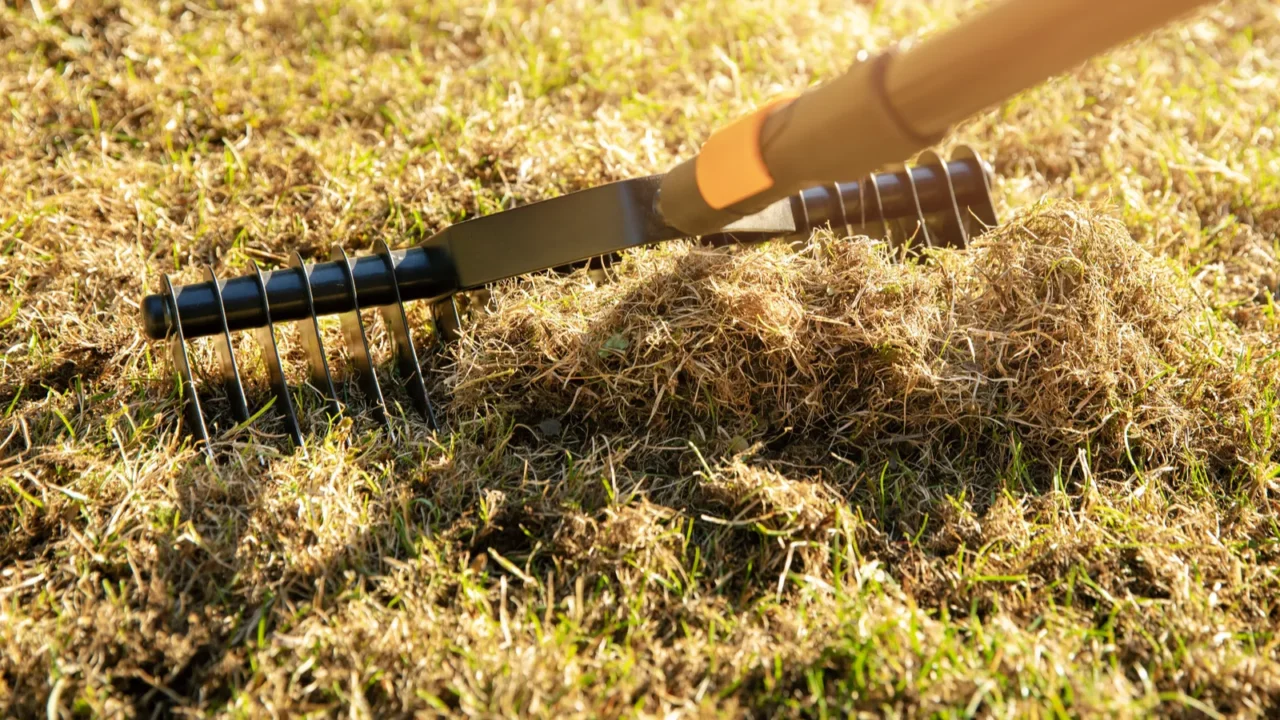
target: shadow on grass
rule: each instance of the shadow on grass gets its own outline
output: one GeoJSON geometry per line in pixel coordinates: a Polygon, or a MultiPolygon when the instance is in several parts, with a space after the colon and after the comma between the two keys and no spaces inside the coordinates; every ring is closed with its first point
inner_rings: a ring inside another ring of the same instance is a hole
{"type": "MultiPolygon", "coordinates": [[[[31,635],[13,641],[34,643],[21,659],[11,655],[0,664],[0,674],[9,689],[8,711],[20,716],[42,713],[55,688],[67,708],[89,684],[99,696],[126,699],[141,716],[164,716],[180,710],[206,710],[226,704],[252,675],[250,651],[273,636],[286,608],[331,609],[351,583],[385,571],[384,559],[402,557],[403,521],[390,506],[372,502],[364,524],[345,541],[300,558],[289,556],[290,545],[306,548],[312,539],[281,504],[282,486],[306,475],[305,457],[292,451],[278,421],[265,416],[252,430],[221,435],[233,426],[223,400],[207,394],[204,398],[213,441],[213,461],[179,438],[180,406],[166,381],[101,393],[96,375],[78,372],[41,400],[12,398],[2,468],[11,481],[0,484],[0,514],[8,531],[0,542],[0,556],[9,571],[2,596],[32,622],[31,635]],[[50,664],[59,669],[60,684],[48,674],[50,664]],[[47,632],[59,651],[36,637],[47,632]]],[[[376,477],[388,475],[394,493],[396,472],[414,469],[398,462],[366,416],[351,419],[366,446],[345,465],[344,472],[376,477]]],[[[331,431],[317,401],[303,400],[310,441],[321,451],[331,431]]],[[[392,421],[412,430],[418,423],[399,416],[392,421]]],[[[290,497],[305,497],[306,487],[289,489],[290,497]]],[[[365,494],[374,497],[381,490],[375,482],[365,494]]]]}

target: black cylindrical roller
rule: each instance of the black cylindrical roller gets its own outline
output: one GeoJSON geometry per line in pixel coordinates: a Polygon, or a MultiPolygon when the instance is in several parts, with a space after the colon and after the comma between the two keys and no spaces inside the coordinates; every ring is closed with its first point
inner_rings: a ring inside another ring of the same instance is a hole
{"type": "MultiPolygon", "coordinates": [[[[857,181],[831,184],[810,188],[792,197],[791,205],[797,233],[804,236],[816,228],[830,227],[873,237],[882,237],[902,223],[904,232],[923,220],[919,231],[923,245],[965,247],[971,234],[978,224],[995,225],[996,219],[991,201],[986,166],[978,155],[968,147],[957,148],[951,160],[945,163],[933,152],[922,153],[919,164],[903,170],[874,174],[857,181]],[[957,216],[963,216],[966,222],[957,222],[957,216]]],[[[760,242],[773,236],[749,233],[725,233],[703,238],[704,242],[714,246],[760,242]]]]}
{"type": "MultiPolygon", "coordinates": [[[[432,299],[447,295],[453,290],[450,266],[443,259],[431,257],[435,250],[420,247],[391,252],[401,300],[432,299]]],[[[176,305],[186,336],[192,338],[222,332],[222,324],[213,283],[205,282],[176,287],[176,305]]],[[[303,275],[294,267],[263,273],[271,316],[276,323],[311,317],[303,275]]],[[[251,275],[225,281],[221,290],[227,329],[231,331],[259,327],[265,324],[257,278],[251,275]]],[[[344,270],[336,261],[312,265],[309,274],[312,305],[317,316],[335,314],[351,309],[344,270]]],[[[396,302],[395,289],[382,256],[373,255],[358,258],[352,262],[351,274],[361,305],[372,307],[396,302]]],[[[164,338],[173,325],[163,295],[150,295],[143,300],[142,314],[145,331],[154,339],[164,338]]]]}
{"type": "Polygon", "coordinates": [[[807,226],[796,228],[802,232],[829,224],[858,226],[860,222],[887,221],[902,219],[913,220],[922,212],[926,214],[953,210],[953,201],[962,208],[971,207],[982,221],[991,224],[995,223],[987,182],[981,161],[975,156],[960,157],[960,152],[944,166],[918,165],[896,173],[879,173],[861,182],[842,183],[811,188],[800,194],[807,226]],[[911,183],[907,182],[908,171],[911,183]]]}

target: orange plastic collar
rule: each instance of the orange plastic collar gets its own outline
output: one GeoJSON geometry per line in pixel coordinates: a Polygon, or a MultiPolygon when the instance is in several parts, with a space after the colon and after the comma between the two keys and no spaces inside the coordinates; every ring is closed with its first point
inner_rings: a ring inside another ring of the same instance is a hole
{"type": "Polygon", "coordinates": [[[695,161],[695,178],[700,194],[708,206],[717,210],[723,209],[767,190],[773,186],[773,180],[764,161],[760,147],[760,134],[764,121],[777,108],[792,101],[799,94],[791,93],[773,98],[755,111],[714,132],[702,147],[695,161]]]}

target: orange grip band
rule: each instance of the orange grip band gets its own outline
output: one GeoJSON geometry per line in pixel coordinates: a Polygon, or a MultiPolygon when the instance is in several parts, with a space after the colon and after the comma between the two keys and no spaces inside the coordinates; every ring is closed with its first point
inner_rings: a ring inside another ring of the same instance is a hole
{"type": "Polygon", "coordinates": [[[695,178],[700,194],[709,207],[720,210],[761,193],[773,186],[773,180],[764,161],[760,146],[760,132],[766,118],[778,107],[789,102],[799,95],[792,93],[775,97],[753,112],[714,132],[702,147],[695,161],[695,178]]]}

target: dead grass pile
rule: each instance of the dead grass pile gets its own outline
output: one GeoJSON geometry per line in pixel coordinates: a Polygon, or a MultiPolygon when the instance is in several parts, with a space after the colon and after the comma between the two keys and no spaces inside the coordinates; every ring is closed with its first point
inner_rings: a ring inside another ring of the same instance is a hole
{"type": "Polygon", "coordinates": [[[1042,460],[1070,459],[1087,446],[1098,470],[1160,467],[1172,462],[1266,458],[1276,442],[1264,432],[1276,365],[1254,359],[1236,330],[1218,325],[1175,271],[1132,241],[1121,222],[1086,206],[1060,201],[1036,208],[981,238],[967,253],[941,252],[925,263],[899,263],[881,245],[865,239],[816,244],[801,253],[776,245],[732,254],[684,246],[634,252],[618,269],[616,281],[594,288],[585,276],[544,277],[498,290],[491,311],[478,319],[456,351],[456,410],[463,415],[497,409],[533,423],[554,416],[568,432],[645,427],[655,439],[685,438],[726,452],[784,436],[825,445],[915,452],[937,464],[981,455],[991,439],[1015,437],[1042,460]]]}

